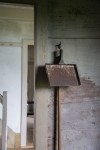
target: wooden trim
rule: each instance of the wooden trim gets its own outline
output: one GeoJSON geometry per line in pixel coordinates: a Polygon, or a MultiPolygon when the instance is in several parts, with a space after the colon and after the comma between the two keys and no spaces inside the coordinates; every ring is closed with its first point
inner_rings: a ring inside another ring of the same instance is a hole
{"type": "Polygon", "coordinates": [[[3,118],[2,123],[2,150],[7,150],[7,93],[5,90],[3,93],[3,111],[2,115],[3,113],[2,120],[3,118]]]}
{"type": "Polygon", "coordinates": [[[34,45],[34,40],[23,40],[22,56],[22,110],[21,114],[22,112],[21,117],[21,146],[23,146],[21,147],[26,146],[27,132],[27,82],[28,68],[28,45],[34,45]]]}
{"type": "Polygon", "coordinates": [[[13,42],[0,42],[0,46],[4,47],[2,46],[7,47],[21,47],[23,45],[21,43],[13,42]]]}

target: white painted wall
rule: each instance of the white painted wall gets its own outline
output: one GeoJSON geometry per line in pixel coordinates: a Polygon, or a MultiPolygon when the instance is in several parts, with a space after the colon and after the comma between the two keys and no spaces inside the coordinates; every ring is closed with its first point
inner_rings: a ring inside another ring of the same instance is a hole
{"type": "MultiPolygon", "coordinates": [[[[0,94],[1,92],[1,95],[4,90],[8,91],[8,125],[14,132],[19,133],[20,133],[21,112],[21,57],[22,43],[23,39],[33,39],[34,41],[34,25],[33,20],[34,22],[33,15],[34,17],[34,12],[33,8],[29,7],[10,6],[6,5],[0,5],[0,94]]],[[[0,105],[0,119],[2,115],[1,110],[2,109],[0,105]]]]}
{"type": "Polygon", "coordinates": [[[21,48],[15,47],[0,47],[0,71],[1,69],[0,78],[0,93],[1,93],[6,90],[7,91],[8,91],[8,122],[8,126],[14,130],[14,131],[19,132],[20,130],[20,126],[19,121],[20,123],[20,118],[21,108],[20,110],[21,102],[21,48]]]}

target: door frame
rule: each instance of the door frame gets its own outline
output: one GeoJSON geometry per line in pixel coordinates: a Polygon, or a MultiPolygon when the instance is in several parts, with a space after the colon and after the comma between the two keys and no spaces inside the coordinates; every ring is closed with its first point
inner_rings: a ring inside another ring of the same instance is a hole
{"type": "MultiPolygon", "coordinates": [[[[34,45],[34,39],[30,39],[26,40],[23,40],[22,45],[22,64],[21,69],[22,67],[21,71],[22,69],[21,76],[21,103],[22,101],[21,108],[21,147],[25,147],[27,143],[27,85],[28,69],[28,45],[34,45]]],[[[34,73],[35,75],[35,71],[34,69],[34,73]]]]}

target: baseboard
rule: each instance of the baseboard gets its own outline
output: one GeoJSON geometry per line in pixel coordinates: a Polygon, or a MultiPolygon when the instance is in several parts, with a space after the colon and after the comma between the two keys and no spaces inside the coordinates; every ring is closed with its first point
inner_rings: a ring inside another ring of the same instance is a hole
{"type": "Polygon", "coordinates": [[[21,137],[20,133],[16,133],[15,136],[15,148],[20,148],[21,144],[21,137]]]}

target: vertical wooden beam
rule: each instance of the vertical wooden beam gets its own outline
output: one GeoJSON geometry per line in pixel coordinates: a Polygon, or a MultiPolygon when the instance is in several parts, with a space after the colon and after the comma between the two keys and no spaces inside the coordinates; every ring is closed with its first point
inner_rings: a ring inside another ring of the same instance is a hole
{"type": "Polygon", "coordinates": [[[2,120],[2,150],[7,150],[7,93],[5,90],[3,93],[3,111],[2,115],[3,113],[2,120]]]}
{"type": "MultiPolygon", "coordinates": [[[[48,25],[47,20],[48,15],[47,10],[47,0],[38,0],[36,4],[35,11],[35,42],[36,60],[36,73],[39,73],[39,78],[40,76],[41,80],[44,78],[41,78],[41,76],[45,77],[44,76],[43,72],[40,73],[39,72],[39,68],[41,71],[45,65],[46,62],[47,64],[48,58],[47,54],[48,44],[48,25]]],[[[47,150],[48,148],[48,100],[49,96],[48,95],[49,93],[47,87],[43,87],[43,83],[38,83],[41,82],[37,79],[36,85],[35,108],[35,140],[34,145],[35,143],[35,150],[47,150]]],[[[37,76],[35,77],[37,78],[37,76]]]]}
{"type": "Polygon", "coordinates": [[[60,96],[60,90],[58,86],[57,88],[57,97],[58,111],[58,128],[57,126],[58,130],[58,150],[61,150],[61,109],[60,96]]]}

